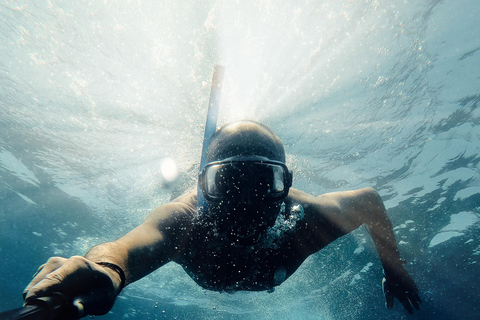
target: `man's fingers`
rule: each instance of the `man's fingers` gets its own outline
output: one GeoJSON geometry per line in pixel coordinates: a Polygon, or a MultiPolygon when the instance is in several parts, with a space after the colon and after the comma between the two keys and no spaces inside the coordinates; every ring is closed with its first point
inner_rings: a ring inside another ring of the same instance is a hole
{"type": "Polygon", "coordinates": [[[84,290],[82,289],[91,285],[83,280],[90,271],[89,267],[87,265],[88,262],[82,257],[76,257],[74,256],[69,259],[61,258],[52,258],[47,262],[25,290],[25,301],[37,297],[48,295],[54,292],[60,292],[70,297],[72,297],[75,293],[84,290]]]}
{"type": "Polygon", "coordinates": [[[68,317],[77,319],[89,315],[102,315],[108,312],[112,307],[115,300],[116,294],[115,286],[108,272],[102,266],[92,262],[83,257],[78,256],[74,256],[68,259],[60,258],[52,258],[44,265],[39,268],[32,281],[24,291],[24,297],[26,305],[38,298],[52,296],[58,293],[62,294],[68,300],[69,306],[65,312],[68,313],[68,317]]]}
{"type": "Polygon", "coordinates": [[[388,309],[392,309],[394,305],[394,295],[390,292],[388,291],[385,296],[386,302],[386,306],[388,309]]]}
{"type": "Polygon", "coordinates": [[[42,277],[44,277],[42,271],[43,271],[46,264],[44,264],[40,266],[33,276],[31,281],[24,290],[22,295],[24,300],[26,299],[27,294],[31,289],[34,286],[40,281],[44,278],[42,277]],[[42,275],[39,276],[40,273],[42,273],[42,275]]]}
{"type": "Polygon", "coordinates": [[[397,297],[397,299],[398,299],[409,314],[413,314],[413,309],[409,300],[406,296],[397,297]]]}
{"type": "Polygon", "coordinates": [[[412,304],[415,308],[416,310],[420,310],[420,306],[419,303],[421,303],[421,300],[418,294],[417,293],[413,293],[410,298],[410,300],[412,304]]]}
{"type": "Polygon", "coordinates": [[[40,266],[32,277],[33,280],[44,268],[46,264],[44,264],[40,266]]]}
{"type": "Polygon", "coordinates": [[[24,290],[22,295],[23,295],[24,300],[26,300],[28,295],[29,296],[31,296],[31,294],[29,295],[29,293],[33,287],[34,287],[39,283],[44,280],[45,277],[49,274],[53,272],[62,266],[62,263],[67,259],[58,257],[53,257],[48,260],[45,264],[41,265],[33,276],[32,280],[24,290]]]}
{"type": "Polygon", "coordinates": [[[28,290],[25,296],[25,301],[28,302],[28,300],[33,298],[38,297],[44,296],[54,292],[64,292],[64,284],[62,283],[63,277],[59,269],[48,274],[40,281],[31,288],[27,288],[28,290]]]}
{"type": "Polygon", "coordinates": [[[390,289],[390,287],[385,277],[382,280],[382,288],[386,301],[386,307],[389,309],[393,308],[394,304],[394,296],[390,289]]]}

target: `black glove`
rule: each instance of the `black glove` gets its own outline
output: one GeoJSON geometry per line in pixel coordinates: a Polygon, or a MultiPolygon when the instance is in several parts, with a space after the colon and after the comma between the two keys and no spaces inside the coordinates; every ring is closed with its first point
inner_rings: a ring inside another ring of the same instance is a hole
{"type": "Polygon", "coordinates": [[[401,303],[408,313],[412,314],[413,310],[412,306],[419,311],[420,307],[419,304],[421,300],[418,294],[418,289],[412,278],[404,268],[402,265],[393,268],[385,269],[382,284],[383,293],[384,293],[386,301],[386,307],[389,309],[393,308],[394,302],[394,298],[397,298],[401,303]]]}

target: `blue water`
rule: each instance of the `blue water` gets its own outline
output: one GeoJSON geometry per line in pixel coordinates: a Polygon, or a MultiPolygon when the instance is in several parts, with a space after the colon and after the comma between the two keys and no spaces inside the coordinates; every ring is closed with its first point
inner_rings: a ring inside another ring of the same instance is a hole
{"type": "Polygon", "coordinates": [[[0,243],[1,311],[22,305],[21,292],[37,268],[50,256],[84,254],[92,245],[119,237],[141,222],[148,211],[195,185],[213,68],[217,62],[227,66],[219,122],[245,118],[257,119],[271,127],[285,143],[288,164],[294,172],[294,187],[313,194],[371,186],[377,189],[386,203],[407,268],[417,282],[423,302],[422,310],[409,317],[398,302],[393,310],[385,310],[381,289],[381,266],[368,236],[362,228],[309,258],[297,272],[273,293],[221,294],[200,289],[177,265],[169,264],[124,290],[110,314],[103,319],[479,319],[480,237],[480,43],[479,4],[477,0],[385,1],[199,1],[3,1],[0,5],[0,243]],[[176,184],[165,184],[161,171],[162,158],[174,158],[180,174],[176,184]]]}

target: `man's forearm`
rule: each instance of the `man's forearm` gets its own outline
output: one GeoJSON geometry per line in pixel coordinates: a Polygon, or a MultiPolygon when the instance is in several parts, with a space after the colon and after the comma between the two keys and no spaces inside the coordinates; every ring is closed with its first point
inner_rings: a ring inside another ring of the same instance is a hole
{"type": "Polygon", "coordinates": [[[394,268],[402,264],[395,237],[393,233],[389,229],[381,225],[366,225],[366,227],[371,236],[376,248],[380,258],[382,264],[386,270],[389,269],[394,268]]]}
{"type": "Polygon", "coordinates": [[[112,279],[117,290],[117,295],[122,290],[125,285],[131,282],[130,279],[131,279],[126,262],[126,255],[117,243],[113,242],[106,242],[93,247],[86,253],[84,257],[89,260],[103,266],[107,271],[112,279]]]}
{"type": "Polygon", "coordinates": [[[84,257],[90,260],[95,262],[100,261],[113,263],[123,268],[127,268],[126,261],[126,253],[124,249],[120,247],[117,243],[113,242],[106,242],[93,247],[86,253],[84,257]]]}
{"type": "Polygon", "coordinates": [[[371,236],[376,248],[383,266],[385,270],[394,269],[401,266],[402,262],[398,248],[392,225],[380,196],[375,191],[375,194],[371,194],[369,199],[367,201],[365,210],[368,210],[364,215],[363,222],[371,236]]]}

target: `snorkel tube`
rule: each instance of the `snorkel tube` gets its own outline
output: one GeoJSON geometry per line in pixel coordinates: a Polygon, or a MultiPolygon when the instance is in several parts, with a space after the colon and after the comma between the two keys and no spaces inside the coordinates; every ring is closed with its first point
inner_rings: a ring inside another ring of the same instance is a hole
{"type": "MultiPolygon", "coordinates": [[[[215,132],[217,125],[219,108],[221,93],[222,86],[225,67],[221,65],[215,65],[212,81],[210,96],[207,114],[207,118],[205,128],[199,172],[201,172],[206,164],[207,155],[207,151],[211,138],[215,132]]],[[[206,208],[207,203],[205,198],[197,182],[197,212],[201,213],[200,212],[206,208]]]]}

